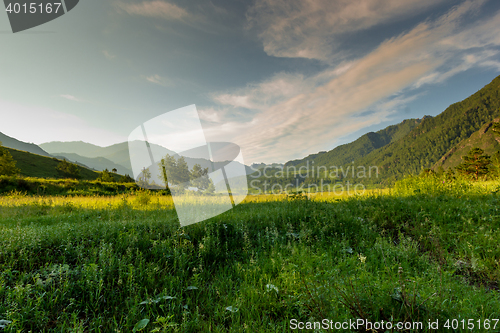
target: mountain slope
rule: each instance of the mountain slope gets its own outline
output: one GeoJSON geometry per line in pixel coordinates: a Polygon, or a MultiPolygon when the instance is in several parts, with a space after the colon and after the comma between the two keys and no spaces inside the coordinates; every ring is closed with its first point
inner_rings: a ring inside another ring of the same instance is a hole
{"type": "MultiPolygon", "coordinates": [[[[47,157],[9,148],[6,148],[16,162],[16,167],[20,169],[20,174],[27,177],[50,178],[56,178],[60,179],[67,178],[62,173],[55,169],[61,161],[53,157],[47,157]]],[[[87,180],[93,180],[98,178],[99,174],[96,172],[80,166],[78,166],[82,179],[87,180]]]]}
{"type": "Polygon", "coordinates": [[[110,160],[103,157],[96,157],[94,158],[86,157],[73,153],[56,153],[54,157],[60,158],[64,158],[72,162],[77,163],[81,163],[88,167],[99,171],[103,171],[104,169],[108,169],[110,171],[116,168],[118,173],[123,175],[127,174],[132,176],[132,171],[124,166],[117,164],[110,160]]]}
{"type": "MultiPolygon", "coordinates": [[[[66,156],[66,154],[76,154],[88,158],[104,158],[119,166],[123,169],[126,169],[125,173],[132,175],[128,142],[124,142],[105,147],[101,147],[80,141],[76,142],[51,142],[39,145],[54,155],[66,156]]],[[[176,153],[158,145],[150,144],[151,148],[158,152],[159,155],[164,156],[168,154],[172,155],[176,153]]],[[[93,168],[93,163],[84,163],[83,160],[81,162],[93,168]]]]}
{"type": "Polygon", "coordinates": [[[455,167],[462,162],[462,156],[467,155],[472,148],[478,147],[484,150],[486,154],[492,156],[500,150],[500,136],[492,130],[493,122],[488,122],[468,138],[460,142],[446,153],[443,157],[436,162],[432,169],[436,170],[440,167],[446,169],[450,167],[455,167]]]}
{"type": "Polygon", "coordinates": [[[2,133],[0,133],[0,141],[2,144],[2,146],[10,148],[28,152],[30,153],[48,157],[52,157],[50,154],[38,146],[32,143],[28,143],[20,141],[14,138],[8,136],[2,133]]]}
{"type": "MultiPolygon", "coordinates": [[[[96,169],[105,165],[105,160],[111,161],[120,173],[127,174],[133,176],[130,159],[136,158],[135,154],[130,157],[129,146],[128,142],[124,142],[105,147],[101,147],[79,141],[80,142],[52,142],[41,144],[42,147],[56,156],[64,156],[70,160],[79,162],[96,169]],[[99,165],[95,158],[104,158],[104,160],[100,160],[99,165]]],[[[186,157],[185,159],[190,169],[196,164],[200,164],[204,168],[210,168],[212,163],[208,159],[186,157]]],[[[149,144],[153,152],[153,156],[161,156],[172,155],[177,156],[175,152],[155,144],[149,144]]],[[[248,174],[254,171],[249,167],[245,166],[248,174]]],[[[215,163],[216,167],[225,163],[215,163]]]]}
{"type": "Polygon", "coordinates": [[[465,100],[451,105],[443,112],[436,117],[424,119],[421,123],[403,138],[371,152],[355,163],[359,165],[370,166],[378,166],[380,171],[380,180],[393,180],[401,177],[405,174],[418,173],[424,168],[430,168],[453,147],[463,140],[468,138],[482,126],[500,115],[500,75],[483,88],[465,100]]]}
{"type": "Polygon", "coordinates": [[[340,166],[348,164],[361,158],[373,151],[390,143],[398,140],[406,135],[422,121],[421,119],[408,119],[398,124],[390,126],[377,132],[370,132],[362,136],[353,142],[339,146],[330,151],[310,155],[303,159],[290,161],[285,164],[285,167],[291,167],[312,166],[314,161],[314,166],[325,166],[329,167],[334,166],[340,166]]]}

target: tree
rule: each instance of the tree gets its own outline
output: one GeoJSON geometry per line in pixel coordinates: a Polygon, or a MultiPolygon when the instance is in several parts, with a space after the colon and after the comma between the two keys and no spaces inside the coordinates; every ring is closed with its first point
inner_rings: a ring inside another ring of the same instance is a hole
{"type": "Polygon", "coordinates": [[[204,170],[199,164],[195,164],[192,169],[190,173],[191,183],[192,186],[196,187],[201,190],[206,190],[210,185],[212,181],[211,180],[208,176],[208,168],[204,168],[204,170]]]}
{"type": "Polygon", "coordinates": [[[176,173],[175,176],[177,184],[180,184],[189,183],[190,179],[190,174],[188,165],[183,156],[177,160],[175,171],[176,169],[176,173]]]}
{"type": "Polygon", "coordinates": [[[159,171],[162,178],[162,180],[165,185],[167,190],[169,190],[169,181],[172,185],[173,184],[170,179],[172,177],[167,175],[171,175],[176,165],[176,161],[174,157],[167,154],[164,159],[163,157],[158,164],[159,166],[159,171]]]}
{"type": "Polygon", "coordinates": [[[490,170],[489,167],[491,163],[491,158],[488,154],[484,154],[484,150],[478,148],[474,148],[466,155],[462,156],[463,162],[456,167],[457,171],[462,174],[472,178],[477,181],[480,177],[488,174],[490,170]]]}
{"type": "Polygon", "coordinates": [[[71,163],[66,160],[62,160],[56,167],[56,170],[60,171],[65,177],[70,178],[76,179],[80,178],[80,171],[77,165],[71,163]]]}
{"type": "Polygon", "coordinates": [[[114,178],[107,168],[101,172],[100,175],[99,180],[103,182],[114,182],[114,178]]]}
{"type": "Polygon", "coordinates": [[[176,160],[174,156],[167,155],[158,163],[159,167],[160,175],[162,175],[162,180],[168,189],[169,184],[174,185],[179,185],[188,183],[190,180],[190,175],[189,168],[183,156],[176,160]]]}
{"type": "Polygon", "coordinates": [[[149,168],[143,168],[138,178],[138,185],[142,187],[146,187],[149,186],[149,179],[151,178],[151,174],[149,170],[149,168]]]}
{"type": "Polygon", "coordinates": [[[122,183],[134,183],[135,181],[134,179],[127,174],[125,175],[120,177],[119,181],[117,182],[122,183]]]}
{"type": "Polygon", "coordinates": [[[117,173],[117,169],[115,168],[113,168],[112,171],[113,173],[117,173]]]}
{"type": "Polygon", "coordinates": [[[3,147],[0,141],[0,175],[8,175],[6,176],[14,175],[20,172],[20,171],[16,166],[16,162],[12,157],[8,150],[3,147]]]}
{"type": "Polygon", "coordinates": [[[210,182],[209,185],[205,191],[207,193],[214,193],[216,189],[214,184],[212,180],[210,178],[210,182]]]}

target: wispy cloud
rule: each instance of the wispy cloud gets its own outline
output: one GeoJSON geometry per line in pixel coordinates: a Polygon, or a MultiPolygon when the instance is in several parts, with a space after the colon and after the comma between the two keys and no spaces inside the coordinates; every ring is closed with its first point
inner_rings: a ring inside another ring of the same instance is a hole
{"type": "MultiPolygon", "coordinates": [[[[484,1],[465,1],[434,21],[423,22],[407,32],[385,41],[374,50],[360,59],[331,68],[317,75],[306,77],[296,74],[278,74],[269,80],[231,92],[222,92],[212,98],[222,107],[217,117],[222,118],[223,126],[214,125],[208,133],[215,138],[228,136],[245,148],[245,153],[251,160],[282,161],[294,157],[302,157],[314,151],[322,150],[335,145],[336,140],[366,127],[386,121],[399,109],[416,97],[416,89],[424,85],[438,83],[475,66],[489,66],[493,68],[499,64],[493,57],[498,54],[500,27],[497,23],[500,18],[499,13],[481,21],[473,23],[464,28],[463,18],[477,10],[484,1]],[[226,108],[237,110],[244,108],[252,109],[253,115],[250,120],[242,121],[232,118],[226,108]],[[488,29],[495,30],[480,39],[473,37],[488,29]]],[[[397,3],[388,1],[397,7],[397,3]]]]}
{"type": "Polygon", "coordinates": [[[77,102],[81,102],[82,100],[72,95],[66,94],[61,94],[60,97],[73,101],[77,102]]]}
{"type": "Polygon", "coordinates": [[[382,23],[386,24],[407,18],[415,15],[448,0],[384,0],[360,0],[356,1],[348,0],[310,0],[306,1],[298,0],[257,0],[248,13],[249,27],[258,31],[266,53],[273,56],[282,57],[297,57],[322,60],[328,62],[338,45],[337,41],[339,36],[343,34],[367,29],[382,23]]]}
{"type": "Polygon", "coordinates": [[[105,57],[109,60],[111,60],[117,57],[116,56],[116,55],[111,54],[111,53],[106,50],[103,50],[103,53],[105,57]]]}
{"type": "Polygon", "coordinates": [[[152,83],[164,86],[167,86],[168,84],[168,80],[165,78],[157,74],[156,74],[149,76],[145,76],[146,80],[152,83]]]}
{"type": "Polygon", "coordinates": [[[121,2],[117,3],[117,6],[129,14],[133,15],[137,15],[149,17],[153,17],[166,19],[173,20],[181,20],[190,16],[190,14],[184,9],[176,5],[166,1],[155,0],[153,1],[142,1],[139,3],[129,3],[121,2]]]}

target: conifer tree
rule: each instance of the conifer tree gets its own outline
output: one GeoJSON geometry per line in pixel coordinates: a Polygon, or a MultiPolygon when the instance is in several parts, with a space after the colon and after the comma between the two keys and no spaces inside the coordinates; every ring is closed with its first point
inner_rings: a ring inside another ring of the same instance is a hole
{"type": "Polygon", "coordinates": [[[463,162],[456,167],[457,171],[462,174],[472,178],[477,181],[481,177],[488,174],[490,170],[491,158],[488,154],[484,154],[484,150],[476,147],[471,150],[467,155],[462,156],[463,162]]]}

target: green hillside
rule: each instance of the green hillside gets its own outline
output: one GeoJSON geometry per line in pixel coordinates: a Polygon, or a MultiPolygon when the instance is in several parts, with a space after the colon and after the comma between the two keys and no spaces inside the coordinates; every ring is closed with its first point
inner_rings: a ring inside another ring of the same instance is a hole
{"type": "Polygon", "coordinates": [[[0,139],[1,145],[5,147],[19,150],[29,152],[35,154],[50,157],[52,156],[44,150],[38,146],[32,143],[27,143],[8,136],[0,132],[0,139]]]}
{"type": "MultiPolygon", "coordinates": [[[[6,148],[16,162],[16,167],[20,169],[20,174],[26,177],[49,178],[62,179],[67,177],[56,169],[56,168],[61,161],[55,158],[48,157],[32,154],[27,152],[9,148],[6,148]]],[[[80,166],[78,166],[82,180],[94,180],[99,177],[99,173],[80,166]]],[[[117,180],[121,177],[118,175],[114,175],[115,179],[117,180]]]]}
{"type": "Polygon", "coordinates": [[[424,119],[420,124],[404,137],[370,153],[356,162],[357,165],[378,166],[381,172],[380,180],[393,180],[401,177],[406,174],[418,173],[425,168],[430,168],[453,147],[470,136],[484,125],[500,115],[500,75],[486,86],[465,100],[451,105],[443,112],[435,117],[424,119]]]}
{"type": "Polygon", "coordinates": [[[451,149],[431,168],[436,171],[440,167],[446,169],[450,167],[455,167],[462,162],[462,156],[466,155],[473,148],[478,147],[484,150],[486,154],[493,156],[500,151],[500,137],[492,129],[493,122],[488,122],[468,138],[463,140],[451,149]]]}
{"type": "Polygon", "coordinates": [[[354,177],[366,184],[389,184],[405,175],[419,173],[426,168],[436,168],[441,165],[445,168],[458,165],[461,159],[472,147],[480,147],[492,156],[500,147],[499,139],[495,138],[490,128],[492,120],[500,116],[500,75],[483,88],[465,100],[451,105],[443,112],[435,117],[426,116],[421,119],[410,119],[396,125],[390,126],[380,131],[367,133],[351,143],[339,146],[328,152],[319,152],[298,160],[293,160],[286,163],[285,167],[317,167],[338,168],[343,172],[345,177],[353,174],[352,170],[378,168],[379,173],[378,177],[354,177]]]}
{"type": "Polygon", "coordinates": [[[342,166],[358,160],[371,152],[388,144],[402,138],[406,135],[422,121],[421,119],[408,119],[398,124],[390,126],[377,132],[370,132],[362,136],[353,142],[339,146],[328,152],[322,152],[310,155],[303,159],[290,161],[285,164],[285,168],[293,166],[297,167],[311,165],[314,160],[314,166],[342,166]]]}

